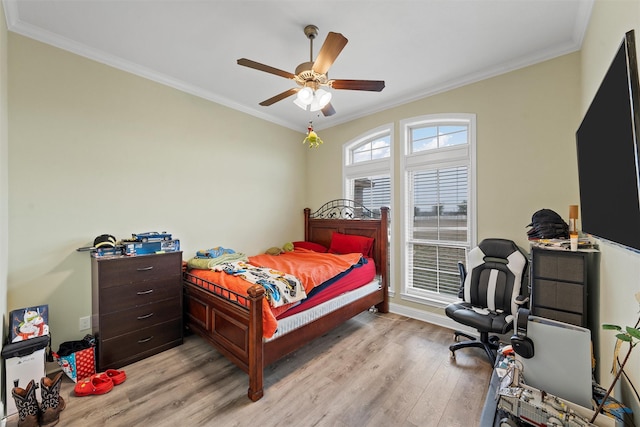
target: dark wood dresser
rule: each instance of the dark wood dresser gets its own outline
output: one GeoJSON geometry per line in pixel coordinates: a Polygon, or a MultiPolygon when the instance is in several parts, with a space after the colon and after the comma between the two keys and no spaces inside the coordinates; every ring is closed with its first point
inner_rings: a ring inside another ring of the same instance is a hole
{"type": "MultiPolygon", "coordinates": [[[[599,311],[600,291],[599,277],[600,273],[600,254],[598,250],[590,249],[574,251],[549,249],[531,246],[530,281],[531,290],[530,310],[531,314],[590,329],[592,341],[593,355],[596,361],[600,361],[599,338],[601,331],[599,311]]],[[[595,373],[596,381],[600,379],[596,368],[595,373]]]]}
{"type": "Polygon", "coordinates": [[[593,333],[600,327],[596,315],[598,296],[597,297],[599,271],[598,252],[594,250],[584,251],[569,251],[546,249],[533,246],[531,250],[531,314],[591,329],[593,333]]]}
{"type": "Polygon", "coordinates": [[[182,308],[182,289],[181,280],[182,252],[177,252],[128,257],[100,258],[92,258],[92,314],[93,332],[97,342],[96,363],[98,372],[112,368],[116,369],[183,343],[182,308]]]}

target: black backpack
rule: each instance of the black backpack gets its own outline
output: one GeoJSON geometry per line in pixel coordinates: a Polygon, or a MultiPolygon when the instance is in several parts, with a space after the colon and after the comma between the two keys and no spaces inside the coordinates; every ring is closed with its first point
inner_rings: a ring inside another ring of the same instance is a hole
{"type": "Polygon", "coordinates": [[[550,209],[540,209],[532,215],[531,223],[526,226],[531,227],[527,232],[528,237],[530,240],[543,239],[569,239],[569,226],[556,212],[550,209]]]}

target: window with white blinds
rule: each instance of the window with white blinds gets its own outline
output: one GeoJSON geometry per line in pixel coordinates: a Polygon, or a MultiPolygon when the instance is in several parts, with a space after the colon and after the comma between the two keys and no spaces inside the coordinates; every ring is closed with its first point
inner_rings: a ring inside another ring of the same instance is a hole
{"type": "Polygon", "coordinates": [[[392,125],[386,125],[366,133],[344,145],[343,158],[344,193],[346,198],[351,199],[362,204],[373,211],[379,212],[381,206],[391,207],[392,189],[391,167],[392,163],[392,125]]]}
{"type": "Polygon", "coordinates": [[[417,118],[403,121],[405,154],[403,158],[403,184],[402,205],[404,210],[403,233],[403,295],[411,298],[445,304],[457,298],[459,280],[458,261],[465,261],[467,252],[475,243],[475,182],[474,178],[475,120],[474,115],[438,115],[417,118]]]}
{"type": "MultiPolygon", "coordinates": [[[[343,194],[345,198],[354,200],[375,212],[380,212],[381,207],[391,207],[393,203],[393,136],[394,132],[393,125],[389,124],[372,130],[343,145],[343,194]]],[[[394,276],[394,266],[392,262],[393,256],[389,256],[387,260],[390,277],[394,276]]],[[[388,230],[390,243],[392,240],[392,227],[390,223],[388,230]]],[[[389,291],[393,296],[394,290],[391,279],[389,283],[390,287],[389,291]]],[[[394,220],[394,215],[392,212],[389,218],[391,224],[394,220]]],[[[393,254],[393,246],[389,245],[389,252],[393,254]]]]}

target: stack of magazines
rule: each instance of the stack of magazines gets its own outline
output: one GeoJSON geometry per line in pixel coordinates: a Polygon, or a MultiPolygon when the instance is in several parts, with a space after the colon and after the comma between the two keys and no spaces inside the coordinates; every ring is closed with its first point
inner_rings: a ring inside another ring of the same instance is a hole
{"type": "MultiPolygon", "coordinates": [[[[549,249],[566,250],[570,250],[571,245],[570,243],[570,239],[537,239],[529,241],[533,247],[534,246],[549,249]]],[[[592,241],[589,237],[580,237],[578,240],[578,250],[598,250],[598,245],[592,241]]]]}

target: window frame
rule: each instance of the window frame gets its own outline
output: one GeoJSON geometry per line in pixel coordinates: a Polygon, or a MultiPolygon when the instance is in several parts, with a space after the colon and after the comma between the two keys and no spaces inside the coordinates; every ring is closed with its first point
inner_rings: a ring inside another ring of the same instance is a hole
{"type": "Polygon", "coordinates": [[[402,154],[400,158],[401,181],[400,202],[401,239],[400,246],[402,263],[401,274],[401,298],[406,300],[439,307],[443,307],[459,298],[421,289],[414,288],[409,281],[410,275],[408,269],[411,264],[409,248],[410,243],[409,232],[412,222],[412,190],[409,180],[410,174],[419,171],[435,170],[464,165],[468,167],[468,186],[469,196],[467,202],[467,208],[468,242],[459,246],[466,249],[465,253],[477,245],[477,173],[476,150],[476,115],[468,113],[446,113],[425,115],[406,119],[400,121],[400,126],[402,146],[402,154]],[[411,129],[416,127],[434,125],[452,125],[464,124],[468,126],[468,144],[443,147],[430,150],[412,151],[411,134],[411,129]]]}
{"type": "Polygon", "coordinates": [[[393,174],[394,130],[393,124],[386,124],[358,136],[343,145],[342,156],[342,171],[343,197],[348,198],[353,198],[349,184],[352,180],[372,176],[376,176],[389,174],[391,185],[391,204],[393,207],[394,199],[394,193],[393,188],[394,178],[393,174]],[[359,146],[387,134],[390,136],[390,155],[386,158],[353,163],[352,151],[359,146]]]}
{"type": "Polygon", "coordinates": [[[390,202],[391,214],[389,217],[389,243],[388,248],[389,264],[388,268],[389,280],[389,297],[395,296],[394,281],[395,273],[394,256],[395,250],[392,243],[394,240],[394,231],[392,226],[394,219],[393,208],[395,205],[395,193],[394,188],[396,179],[394,175],[395,127],[393,123],[388,123],[368,131],[343,144],[342,155],[342,192],[344,198],[351,199],[354,197],[351,187],[351,182],[356,179],[362,178],[384,176],[388,175],[390,182],[390,202]],[[390,141],[389,156],[385,158],[353,163],[352,151],[359,146],[384,135],[389,135],[390,141]]]}

